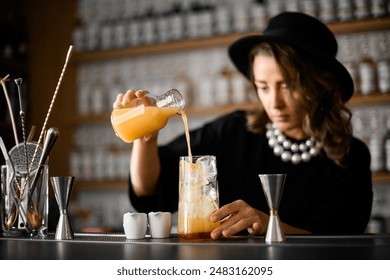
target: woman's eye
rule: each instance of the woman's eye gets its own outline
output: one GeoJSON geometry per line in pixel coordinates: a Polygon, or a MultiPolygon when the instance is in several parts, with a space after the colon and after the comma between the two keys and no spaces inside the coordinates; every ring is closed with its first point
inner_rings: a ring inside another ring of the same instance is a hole
{"type": "Polygon", "coordinates": [[[259,86],[257,87],[258,91],[265,92],[263,91],[267,91],[268,87],[266,86],[259,86]]]}

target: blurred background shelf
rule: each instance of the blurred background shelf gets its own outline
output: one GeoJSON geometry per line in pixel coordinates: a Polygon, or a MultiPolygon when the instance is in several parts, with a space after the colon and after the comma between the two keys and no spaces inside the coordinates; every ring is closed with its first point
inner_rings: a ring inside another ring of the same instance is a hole
{"type": "Polygon", "coordinates": [[[390,182],[390,173],[382,172],[378,172],[380,173],[374,173],[373,176],[373,184],[382,184],[384,183],[389,184],[390,182]]]}
{"type": "MultiPolygon", "coordinates": [[[[223,114],[231,112],[235,110],[248,110],[254,108],[256,105],[253,103],[245,103],[241,104],[237,104],[217,106],[201,107],[203,106],[193,106],[186,109],[187,115],[192,116],[212,115],[219,114],[223,114]]],[[[390,94],[373,93],[368,95],[354,94],[348,104],[352,106],[359,105],[367,106],[365,105],[374,105],[390,103],[390,94]]],[[[70,118],[72,122],[76,125],[79,123],[110,123],[111,112],[107,112],[100,114],[91,114],[80,116],[74,116],[70,118]]]]}
{"type": "MultiPolygon", "coordinates": [[[[259,34],[259,32],[248,32],[244,33],[238,33],[220,36],[216,36],[204,38],[189,39],[171,42],[147,45],[143,45],[119,49],[92,51],[84,51],[75,54],[75,59],[78,63],[83,62],[93,61],[107,59],[113,59],[125,57],[131,57],[155,54],[160,54],[172,52],[219,46],[226,46],[243,36],[250,35],[259,34]]],[[[371,19],[329,24],[330,29],[333,30],[336,34],[345,33],[349,33],[369,31],[380,30],[388,30],[390,27],[390,17],[384,17],[386,18],[371,19]]]]}

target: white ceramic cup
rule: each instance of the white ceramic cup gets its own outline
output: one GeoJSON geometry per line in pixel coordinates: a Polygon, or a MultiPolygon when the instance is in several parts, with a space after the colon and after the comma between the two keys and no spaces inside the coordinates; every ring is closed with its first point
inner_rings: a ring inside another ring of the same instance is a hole
{"type": "Polygon", "coordinates": [[[125,234],[127,239],[141,239],[145,237],[147,230],[147,213],[128,212],[123,215],[123,225],[125,234]]]}
{"type": "Polygon", "coordinates": [[[148,214],[149,224],[149,231],[152,238],[168,238],[170,235],[172,224],[172,220],[171,213],[169,212],[151,212],[148,214]]]}

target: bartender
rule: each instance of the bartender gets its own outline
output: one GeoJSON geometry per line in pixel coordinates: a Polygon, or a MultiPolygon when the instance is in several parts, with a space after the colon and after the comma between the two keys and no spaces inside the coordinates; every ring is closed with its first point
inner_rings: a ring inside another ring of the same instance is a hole
{"type": "MultiPolygon", "coordinates": [[[[262,34],[243,37],[234,42],[227,51],[235,67],[253,84],[257,98],[256,109],[252,111],[236,111],[223,116],[190,133],[192,154],[197,155],[215,155],[217,159],[218,179],[221,208],[210,216],[211,221],[224,220],[210,235],[214,239],[231,236],[244,231],[257,235],[266,233],[269,217],[269,209],[257,174],[280,173],[287,174],[279,209],[279,215],[285,234],[360,234],[364,232],[370,217],[373,199],[369,151],[363,142],[352,136],[351,113],[346,104],[354,92],[353,81],[347,70],[336,58],[337,42],[333,33],[320,20],[301,13],[285,12],[270,19],[267,27],[262,34]]],[[[187,154],[187,144],[184,134],[165,146],[157,146],[158,132],[134,142],[130,165],[129,193],[132,204],[138,211],[176,211],[178,206],[179,157],[187,154]]],[[[113,107],[127,107],[134,98],[148,98],[146,90],[129,90],[118,95],[113,107]]]]}

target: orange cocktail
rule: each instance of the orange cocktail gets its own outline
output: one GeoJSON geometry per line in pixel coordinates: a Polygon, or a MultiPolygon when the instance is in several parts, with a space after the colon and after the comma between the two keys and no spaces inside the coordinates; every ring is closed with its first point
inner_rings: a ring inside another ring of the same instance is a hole
{"type": "Polygon", "coordinates": [[[221,224],[218,222],[213,223],[209,220],[210,215],[202,218],[189,218],[185,219],[181,218],[178,219],[178,236],[183,239],[193,240],[196,239],[210,239],[210,233],[221,224]]]}
{"type": "Polygon", "coordinates": [[[210,221],[210,215],[219,208],[219,199],[217,177],[216,161],[215,156],[205,156],[180,157],[179,182],[179,194],[178,217],[178,237],[185,239],[210,239],[210,233],[221,224],[219,222],[214,223],[210,221]]]}

